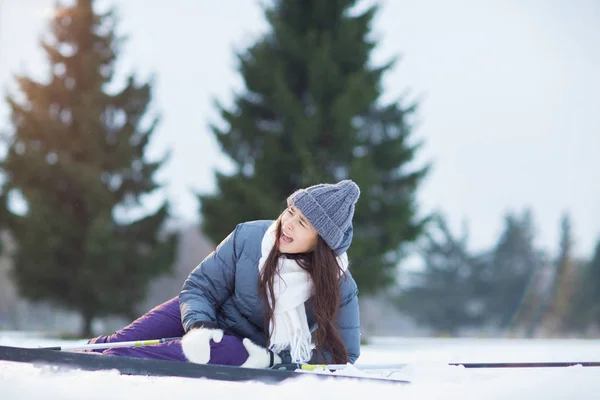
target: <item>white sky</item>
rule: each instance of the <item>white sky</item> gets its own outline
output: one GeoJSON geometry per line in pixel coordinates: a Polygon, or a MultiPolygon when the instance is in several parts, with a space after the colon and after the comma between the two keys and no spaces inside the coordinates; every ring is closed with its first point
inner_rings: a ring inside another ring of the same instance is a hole
{"type": "MultiPolygon", "coordinates": [[[[385,79],[386,99],[393,99],[406,92],[421,102],[415,140],[425,139],[419,162],[434,160],[434,168],[419,193],[422,212],[443,209],[457,233],[464,218],[468,220],[473,250],[492,245],[501,231],[504,212],[531,206],[537,223],[540,245],[555,250],[561,213],[567,209],[572,215],[578,255],[589,256],[600,233],[600,111],[600,3],[594,0],[561,1],[553,0],[435,1],[386,0],[374,26],[374,32],[381,40],[374,59],[378,64],[397,54],[403,56],[397,66],[385,79]]],[[[117,4],[122,20],[120,31],[129,35],[119,66],[121,72],[135,71],[141,79],[155,73],[154,108],[163,115],[152,145],[150,156],[162,155],[168,146],[172,149],[172,159],[157,177],[167,184],[165,191],[146,199],[146,206],[154,209],[166,194],[173,202],[177,216],[194,221],[198,218],[198,204],[191,190],[209,192],[214,189],[213,169],[228,169],[229,163],[221,153],[206,124],[219,121],[211,100],[216,97],[228,104],[233,90],[242,88],[232,51],[246,47],[267,28],[257,0],[183,1],[132,0],[100,4],[117,4]]],[[[55,0],[0,0],[0,91],[13,88],[12,72],[43,76],[46,66],[38,41],[47,26],[48,12],[55,0]]],[[[0,127],[6,127],[8,115],[6,105],[0,101],[0,127]]]]}

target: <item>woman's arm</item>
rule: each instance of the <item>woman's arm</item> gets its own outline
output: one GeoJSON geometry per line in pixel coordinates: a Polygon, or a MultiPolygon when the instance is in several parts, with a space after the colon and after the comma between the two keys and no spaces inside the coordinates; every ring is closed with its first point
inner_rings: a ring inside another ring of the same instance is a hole
{"type": "Polygon", "coordinates": [[[336,327],[339,329],[340,335],[346,347],[348,354],[349,362],[354,364],[360,355],[360,320],[359,313],[358,290],[356,289],[350,300],[341,306],[338,312],[336,323],[336,327]]]}
{"type": "Polygon", "coordinates": [[[233,294],[237,257],[235,250],[235,244],[239,226],[222,241],[213,252],[202,261],[188,276],[179,295],[180,308],[183,328],[186,332],[195,327],[217,328],[216,312],[223,302],[233,294]]]}

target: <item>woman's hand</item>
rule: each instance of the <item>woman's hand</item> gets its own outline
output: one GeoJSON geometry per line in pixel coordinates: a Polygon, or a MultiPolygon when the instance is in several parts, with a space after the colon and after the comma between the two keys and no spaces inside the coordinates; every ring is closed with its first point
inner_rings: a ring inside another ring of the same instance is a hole
{"type": "Polygon", "coordinates": [[[253,368],[266,368],[281,363],[282,359],[277,355],[266,349],[254,343],[249,339],[245,338],[242,342],[248,353],[248,358],[240,367],[253,368]]]}
{"type": "Polygon", "coordinates": [[[182,337],[181,342],[182,351],[187,359],[192,362],[200,364],[205,364],[209,362],[211,354],[211,349],[210,342],[212,339],[215,343],[219,343],[223,338],[223,330],[219,329],[206,328],[200,327],[202,328],[194,328],[182,337]]]}

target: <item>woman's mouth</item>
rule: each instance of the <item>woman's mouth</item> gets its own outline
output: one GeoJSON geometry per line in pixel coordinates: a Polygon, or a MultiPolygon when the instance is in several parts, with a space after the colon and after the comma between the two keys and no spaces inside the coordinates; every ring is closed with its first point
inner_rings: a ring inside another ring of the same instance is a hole
{"type": "Polygon", "coordinates": [[[294,239],[286,235],[282,232],[281,239],[283,242],[288,243],[288,244],[293,242],[294,239]]]}

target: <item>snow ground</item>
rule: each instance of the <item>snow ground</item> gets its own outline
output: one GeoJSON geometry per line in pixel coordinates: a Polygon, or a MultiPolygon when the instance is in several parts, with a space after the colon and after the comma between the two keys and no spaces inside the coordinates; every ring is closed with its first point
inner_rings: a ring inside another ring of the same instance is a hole
{"type": "MultiPolygon", "coordinates": [[[[582,367],[523,369],[468,369],[458,366],[448,366],[447,362],[467,362],[600,361],[600,340],[424,339],[382,338],[365,347],[357,365],[379,363],[408,363],[407,367],[394,371],[368,371],[369,375],[411,380],[411,385],[403,385],[342,379],[321,380],[307,374],[297,379],[274,385],[252,382],[241,383],[212,381],[201,379],[120,376],[116,371],[59,371],[18,363],[0,362],[0,399],[19,399],[150,399],[181,398],[262,400],[266,398],[305,399],[341,398],[346,399],[398,398],[411,399],[600,399],[600,368],[582,367]]],[[[31,347],[81,343],[41,338],[17,332],[0,332],[0,345],[31,347]]],[[[358,375],[368,373],[350,369],[349,374],[358,375]]]]}

